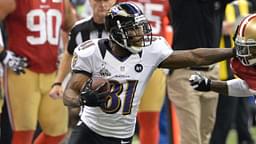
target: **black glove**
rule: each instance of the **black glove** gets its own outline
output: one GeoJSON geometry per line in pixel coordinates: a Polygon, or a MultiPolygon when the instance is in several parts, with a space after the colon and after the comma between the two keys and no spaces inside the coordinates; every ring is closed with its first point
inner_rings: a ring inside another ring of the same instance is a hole
{"type": "Polygon", "coordinates": [[[98,91],[102,86],[97,87],[95,90],[92,90],[91,87],[92,83],[92,79],[89,79],[84,86],[81,91],[80,95],[80,99],[81,105],[84,105],[94,107],[101,106],[99,107],[104,108],[106,107],[106,104],[107,96],[111,93],[107,92],[98,92],[98,91]]]}
{"type": "Polygon", "coordinates": [[[194,89],[200,91],[210,91],[211,85],[211,80],[203,76],[199,73],[197,73],[192,75],[191,75],[189,79],[190,83],[190,84],[193,88],[194,89]]]}
{"type": "Polygon", "coordinates": [[[28,66],[27,59],[24,57],[16,56],[15,53],[12,52],[7,50],[7,51],[5,50],[0,53],[0,59],[3,64],[8,67],[17,74],[25,73],[25,70],[24,69],[28,66]]]}

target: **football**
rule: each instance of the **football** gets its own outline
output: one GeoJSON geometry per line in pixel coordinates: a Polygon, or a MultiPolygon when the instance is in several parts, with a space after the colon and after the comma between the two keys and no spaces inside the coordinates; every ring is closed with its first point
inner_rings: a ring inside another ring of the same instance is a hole
{"type": "Polygon", "coordinates": [[[91,89],[93,90],[101,93],[102,92],[110,92],[110,84],[108,80],[101,77],[96,77],[92,78],[92,80],[91,89]]]}

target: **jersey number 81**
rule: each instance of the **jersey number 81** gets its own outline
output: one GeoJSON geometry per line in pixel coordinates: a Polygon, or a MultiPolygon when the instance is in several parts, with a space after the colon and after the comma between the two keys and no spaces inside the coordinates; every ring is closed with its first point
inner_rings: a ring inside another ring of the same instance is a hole
{"type": "Polygon", "coordinates": [[[101,110],[109,114],[112,114],[118,112],[122,107],[122,113],[123,115],[127,115],[131,113],[132,106],[133,100],[137,85],[138,81],[136,80],[126,80],[127,86],[124,90],[124,88],[123,84],[122,84],[117,81],[112,80],[110,81],[111,87],[111,92],[109,96],[108,95],[107,108],[101,110]],[[120,98],[121,95],[124,95],[123,102],[120,98]]]}

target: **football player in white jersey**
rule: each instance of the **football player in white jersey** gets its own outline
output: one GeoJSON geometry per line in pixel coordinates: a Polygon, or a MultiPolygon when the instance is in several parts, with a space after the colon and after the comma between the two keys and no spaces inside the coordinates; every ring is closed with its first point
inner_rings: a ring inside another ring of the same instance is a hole
{"type": "Polygon", "coordinates": [[[106,29],[109,33],[109,39],[96,39],[87,41],[79,45],[75,50],[72,65],[72,75],[64,92],[64,103],[66,106],[75,107],[83,106],[81,120],[77,125],[71,135],[70,144],[116,144],[131,143],[135,128],[136,118],[138,107],[146,84],[153,71],[158,67],[163,68],[169,68],[173,69],[199,65],[207,65],[234,56],[234,51],[230,49],[198,48],[198,49],[182,51],[173,51],[163,37],[152,36],[152,32],[151,27],[141,10],[133,3],[125,2],[114,5],[109,11],[105,19],[105,23],[106,29]],[[90,89],[88,85],[88,80],[94,77],[102,77],[109,80],[111,87],[111,91],[99,93],[90,89]]]}

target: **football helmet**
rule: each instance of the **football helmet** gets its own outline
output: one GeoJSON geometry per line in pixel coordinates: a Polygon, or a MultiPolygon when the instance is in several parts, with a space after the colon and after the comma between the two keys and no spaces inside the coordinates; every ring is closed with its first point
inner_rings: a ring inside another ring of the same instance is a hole
{"type": "Polygon", "coordinates": [[[234,41],[235,39],[236,54],[242,64],[246,66],[251,66],[256,64],[256,14],[251,14],[247,16],[242,20],[237,28],[234,41]]]}
{"type": "Polygon", "coordinates": [[[122,47],[125,48],[132,53],[137,53],[141,51],[143,47],[145,47],[151,45],[152,41],[152,31],[151,27],[146,18],[142,12],[134,3],[128,2],[123,2],[115,5],[109,10],[105,18],[105,23],[106,29],[109,33],[110,35],[110,39],[117,44],[122,47]]]}

